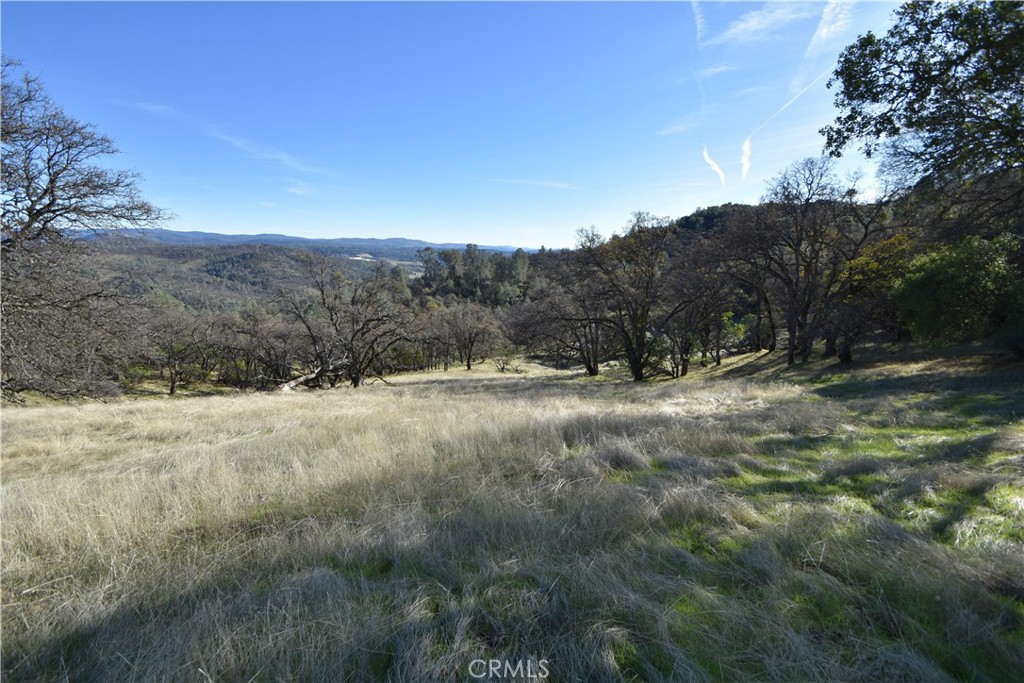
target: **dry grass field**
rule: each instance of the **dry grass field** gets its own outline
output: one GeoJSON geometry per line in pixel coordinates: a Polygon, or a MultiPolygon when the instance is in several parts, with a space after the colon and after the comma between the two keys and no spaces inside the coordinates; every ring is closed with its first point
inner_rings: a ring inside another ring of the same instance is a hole
{"type": "Polygon", "coordinates": [[[2,627],[4,680],[135,681],[472,681],[471,661],[496,659],[545,665],[551,681],[883,680],[888,681],[1011,681],[1024,670],[1024,370],[1018,365],[922,360],[867,364],[853,372],[790,370],[754,358],[688,379],[642,384],[528,368],[524,375],[479,371],[407,376],[357,389],[3,408],[2,417],[2,627]]]}

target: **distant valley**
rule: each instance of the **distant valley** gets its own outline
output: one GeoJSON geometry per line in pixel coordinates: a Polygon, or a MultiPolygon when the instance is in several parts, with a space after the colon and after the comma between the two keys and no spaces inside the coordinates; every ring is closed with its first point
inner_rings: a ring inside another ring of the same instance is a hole
{"type": "MultiPolygon", "coordinates": [[[[268,245],[291,249],[303,249],[347,256],[393,261],[417,261],[417,251],[424,248],[443,249],[463,249],[467,245],[459,243],[432,243],[427,241],[402,238],[307,238],[278,234],[233,235],[196,231],[178,231],[162,229],[129,229],[112,232],[98,233],[100,238],[116,237],[141,240],[176,246],[208,247],[213,246],[268,245]]],[[[505,245],[494,246],[478,245],[481,250],[486,251],[508,253],[516,251],[517,247],[505,245]]]]}
{"type": "MultiPolygon", "coordinates": [[[[416,254],[422,249],[463,251],[466,245],[396,238],[386,239],[360,238],[312,239],[277,234],[235,235],[200,232],[182,232],[159,229],[126,229],[91,233],[88,238],[93,247],[92,267],[97,268],[97,280],[128,277],[138,292],[158,292],[192,310],[236,310],[252,301],[276,297],[280,292],[308,286],[309,279],[302,266],[302,255],[309,251],[324,253],[341,259],[351,274],[369,274],[381,264],[390,269],[399,268],[408,278],[423,275],[423,264],[416,254]]],[[[506,246],[478,246],[481,252],[512,254],[517,248],[506,246]]]]}

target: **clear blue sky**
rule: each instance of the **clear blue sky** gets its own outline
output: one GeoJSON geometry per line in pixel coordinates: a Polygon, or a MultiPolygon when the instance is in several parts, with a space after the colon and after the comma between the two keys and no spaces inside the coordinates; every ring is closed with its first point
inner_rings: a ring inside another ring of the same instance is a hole
{"type": "Polygon", "coordinates": [[[442,242],[571,247],[577,228],[593,226],[606,235],[624,226],[634,210],[678,218],[702,206],[759,200],[767,180],[798,159],[820,153],[822,140],[816,131],[836,117],[825,84],[840,50],[865,31],[885,32],[896,4],[875,2],[467,3],[327,2],[29,3],[4,1],[0,7],[3,52],[42,78],[52,96],[68,113],[112,137],[122,151],[111,164],[140,171],[144,196],[177,216],[165,228],[230,233],[272,232],[313,237],[407,237],[442,242]]]}

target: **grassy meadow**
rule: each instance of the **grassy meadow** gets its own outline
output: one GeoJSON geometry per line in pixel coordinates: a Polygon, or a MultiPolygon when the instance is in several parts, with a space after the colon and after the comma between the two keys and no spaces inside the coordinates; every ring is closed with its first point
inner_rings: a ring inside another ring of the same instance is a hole
{"type": "Polygon", "coordinates": [[[743,357],[680,380],[636,384],[610,376],[589,379],[526,364],[523,375],[480,370],[406,376],[356,389],[4,407],[2,417],[2,663],[4,680],[135,681],[465,681],[474,659],[545,663],[551,681],[714,681],[761,680],[1008,681],[1024,672],[1024,367],[978,356],[886,358],[847,371],[822,360],[809,368],[787,369],[772,358],[743,357]]]}

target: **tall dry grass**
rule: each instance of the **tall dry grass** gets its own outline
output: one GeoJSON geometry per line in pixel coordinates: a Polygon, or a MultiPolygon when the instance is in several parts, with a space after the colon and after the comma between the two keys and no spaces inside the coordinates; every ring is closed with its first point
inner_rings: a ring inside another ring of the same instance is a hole
{"type": "MultiPolygon", "coordinates": [[[[8,680],[466,680],[472,659],[546,660],[553,680],[942,679],[965,677],[994,680],[1024,663],[1020,638],[1024,615],[1012,594],[1024,579],[1013,553],[1021,547],[1004,526],[981,524],[975,533],[996,541],[984,552],[903,526],[884,505],[930,507],[895,486],[909,476],[908,463],[894,456],[888,468],[842,465],[872,427],[840,401],[824,400],[798,385],[740,381],[642,386],[568,380],[560,376],[449,375],[350,390],[3,410],[3,670],[8,680]],[[893,486],[861,495],[860,480],[890,472],[893,486]]],[[[1020,493],[1010,474],[987,488],[1020,493]]],[[[1009,425],[999,434],[1011,444],[1020,425],[1009,425]]]]}

